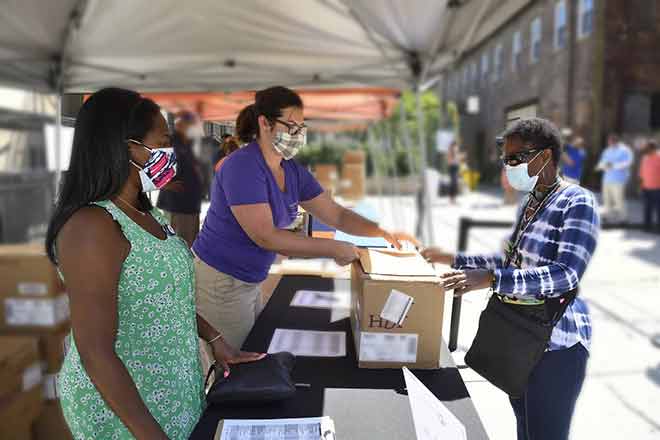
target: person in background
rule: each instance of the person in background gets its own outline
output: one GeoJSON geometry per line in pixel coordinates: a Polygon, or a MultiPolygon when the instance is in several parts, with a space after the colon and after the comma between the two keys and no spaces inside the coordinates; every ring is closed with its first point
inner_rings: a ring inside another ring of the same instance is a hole
{"type": "Polygon", "coordinates": [[[660,148],[656,140],[652,140],[648,142],[643,154],[640,166],[639,174],[644,201],[644,223],[647,231],[654,231],[660,234],[660,148]],[[655,224],[652,218],[655,216],[655,224]]]}
{"type": "Polygon", "coordinates": [[[94,93],[83,105],[76,119],[70,166],[47,233],[46,248],[50,259],[57,267],[67,287],[71,312],[70,346],[58,377],[58,389],[64,416],[74,439],[157,440],[187,440],[204,410],[203,375],[198,354],[198,336],[207,341],[215,359],[228,372],[228,364],[261,359],[261,354],[240,352],[227,344],[218,331],[196,314],[194,299],[194,268],[191,254],[185,242],[175,235],[163,217],[151,205],[147,192],[161,189],[171,181],[177,169],[175,156],[166,148],[169,144],[168,126],[157,104],[130,90],[107,88],[94,93]]]}
{"type": "Polygon", "coordinates": [[[460,166],[463,158],[458,143],[453,140],[447,151],[447,162],[450,181],[448,190],[450,202],[453,206],[456,202],[456,198],[459,188],[459,176],[460,166]]]}
{"type": "Polygon", "coordinates": [[[357,248],[347,242],[303,236],[288,230],[296,222],[299,205],[325,224],[353,235],[384,238],[397,247],[401,247],[399,240],[416,241],[406,234],[393,234],[384,230],[377,224],[339,205],[325,192],[309,171],[293,159],[306,143],[306,128],[303,115],[303,103],[299,95],[290,89],[280,86],[258,91],[255,96],[255,102],[241,111],[237,125],[237,135],[241,142],[247,144],[229,156],[215,175],[210,206],[201,231],[193,246],[197,278],[197,311],[212,325],[222,329],[224,335],[234,346],[241,347],[262,308],[259,284],[266,279],[270,268],[277,254],[300,257],[332,257],[340,265],[347,265],[359,257],[357,248]]]}
{"type": "Polygon", "coordinates": [[[228,157],[232,153],[240,148],[239,142],[232,136],[225,136],[223,142],[221,146],[221,150],[223,154],[222,158],[215,164],[215,173],[219,170],[222,164],[228,157]]]}
{"type": "MultiPolygon", "coordinates": [[[[519,119],[504,132],[503,159],[510,184],[517,190],[528,194],[518,215],[522,233],[517,249],[508,248],[508,255],[512,262],[511,267],[504,267],[506,254],[484,255],[452,254],[435,247],[421,252],[429,261],[450,265],[457,271],[442,275],[442,282],[446,290],[454,290],[454,295],[462,295],[471,291],[489,288],[504,301],[522,305],[544,304],[546,298],[558,297],[577,288],[596,248],[600,226],[596,199],[591,192],[577,185],[563,182],[558,173],[561,151],[561,142],[558,130],[551,122],[540,118],[519,119]]],[[[585,376],[591,338],[591,322],[587,305],[578,295],[569,305],[554,329],[547,349],[531,374],[527,389],[520,399],[509,399],[517,419],[518,440],[568,440],[572,416],[585,376]]]]}
{"type": "Polygon", "coordinates": [[[571,143],[566,143],[564,149],[561,160],[562,164],[561,168],[561,172],[565,180],[572,183],[580,184],[583,171],[584,163],[586,156],[586,152],[584,148],[584,141],[582,137],[576,136],[571,143]]]}
{"type": "Polygon", "coordinates": [[[177,174],[175,181],[181,183],[181,189],[177,191],[165,190],[161,191],[158,197],[157,207],[164,211],[170,223],[178,235],[184,239],[191,248],[200,228],[200,216],[203,193],[203,179],[201,169],[192,149],[193,143],[199,135],[200,122],[196,116],[189,112],[180,112],[175,119],[175,130],[172,139],[172,143],[178,166],[177,174]]]}
{"type": "Polygon", "coordinates": [[[615,133],[608,136],[608,146],[602,153],[596,169],[603,172],[602,183],[602,190],[605,209],[603,216],[603,220],[610,223],[626,223],[628,216],[626,201],[626,186],[631,174],[631,168],[633,164],[634,155],[630,147],[623,143],[615,133]]]}
{"type": "Polygon", "coordinates": [[[215,167],[218,163],[221,160],[225,157],[224,146],[225,140],[232,137],[232,135],[228,133],[223,133],[218,139],[217,135],[215,138],[218,143],[218,148],[214,154],[212,161],[215,167]]]}

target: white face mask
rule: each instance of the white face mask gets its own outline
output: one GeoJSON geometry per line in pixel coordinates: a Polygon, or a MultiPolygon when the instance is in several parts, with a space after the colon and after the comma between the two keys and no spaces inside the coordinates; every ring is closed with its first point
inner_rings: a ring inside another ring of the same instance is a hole
{"type": "Polygon", "coordinates": [[[285,132],[276,132],[272,143],[274,148],[285,160],[289,160],[296,156],[301,149],[306,145],[306,133],[300,133],[296,135],[291,135],[285,132]]]}
{"type": "Polygon", "coordinates": [[[528,165],[536,159],[541,153],[540,151],[533,159],[528,162],[513,166],[505,165],[506,175],[510,185],[515,189],[522,192],[531,192],[536,186],[540,174],[549,162],[546,162],[535,176],[529,176],[528,169],[528,165]]]}

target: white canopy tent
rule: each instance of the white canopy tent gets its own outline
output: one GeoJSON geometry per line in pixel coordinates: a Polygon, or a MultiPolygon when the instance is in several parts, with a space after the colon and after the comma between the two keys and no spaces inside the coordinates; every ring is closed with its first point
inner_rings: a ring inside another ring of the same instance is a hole
{"type": "Polygon", "coordinates": [[[9,0],[0,11],[0,84],[53,93],[88,92],[111,84],[143,91],[226,91],[254,89],[276,84],[299,88],[316,87],[386,86],[419,91],[430,87],[439,80],[444,68],[531,0],[243,0],[239,1],[197,0],[185,2],[170,0],[141,1],[137,0],[9,0]]]}

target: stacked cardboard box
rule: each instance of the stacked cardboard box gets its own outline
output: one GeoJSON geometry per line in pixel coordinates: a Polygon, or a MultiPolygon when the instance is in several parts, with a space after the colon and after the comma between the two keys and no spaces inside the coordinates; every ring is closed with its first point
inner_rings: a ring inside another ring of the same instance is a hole
{"type": "Polygon", "coordinates": [[[43,403],[42,374],[36,337],[26,337],[0,336],[0,421],[0,438],[27,440],[32,438],[32,424],[41,412],[43,403]]]}
{"type": "Polygon", "coordinates": [[[400,368],[404,366],[421,369],[438,369],[439,365],[442,339],[442,329],[444,302],[444,292],[436,275],[436,270],[417,253],[408,253],[384,250],[368,249],[360,249],[360,260],[355,262],[352,267],[352,305],[351,318],[359,368],[400,368]],[[385,319],[381,316],[391,295],[404,300],[404,306],[396,322],[385,319]]]}
{"type": "Polygon", "coordinates": [[[61,330],[68,325],[69,318],[68,299],[61,282],[54,267],[46,256],[42,245],[30,245],[18,245],[0,246],[0,299],[2,303],[0,310],[0,332],[5,333],[38,334],[45,332],[61,330]]]}
{"type": "Polygon", "coordinates": [[[366,157],[363,151],[357,150],[347,150],[344,155],[342,165],[341,196],[350,200],[359,200],[365,197],[366,191],[366,157]]]}
{"type": "Polygon", "coordinates": [[[322,187],[332,195],[336,192],[338,180],[338,173],[337,166],[333,164],[316,164],[314,168],[315,177],[322,187]]]}
{"type": "MultiPolygon", "coordinates": [[[[30,415],[35,414],[29,421],[35,425],[30,427],[36,440],[46,439],[67,440],[71,438],[62,416],[57,394],[56,380],[64,358],[66,342],[70,327],[68,300],[64,287],[54,267],[48,259],[42,245],[20,245],[0,246],[0,300],[3,304],[0,308],[0,333],[2,338],[22,340],[27,338],[35,344],[35,360],[39,373],[39,386],[32,390],[30,395],[19,400],[13,408],[19,407],[30,415]]],[[[25,426],[16,427],[24,432],[20,438],[30,438],[25,426]]],[[[20,353],[15,353],[16,359],[21,359],[23,353],[33,353],[25,349],[20,353]]]]}

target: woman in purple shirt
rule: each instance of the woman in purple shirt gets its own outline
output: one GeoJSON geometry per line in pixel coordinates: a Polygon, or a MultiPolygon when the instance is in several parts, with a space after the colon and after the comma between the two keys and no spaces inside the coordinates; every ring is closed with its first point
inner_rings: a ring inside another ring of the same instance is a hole
{"type": "Polygon", "coordinates": [[[255,102],[242,110],[237,121],[237,136],[247,145],[228,157],[216,174],[213,183],[211,205],[201,231],[193,247],[196,256],[197,298],[198,313],[216,328],[221,329],[225,339],[235,347],[240,347],[250,331],[261,308],[259,285],[267,276],[269,269],[277,254],[300,257],[331,257],[340,265],[346,265],[358,258],[357,249],[349,243],[328,239],[305,237],[286,230],[296,218],[299,205],[326,224],[353,235],[383,237],[399,249],[401,240],[414,240],[406,234],[390,234],[376,224],[335,203],[308,171],[292,159],[306,143],[306,127],[304,123],[302,100],[295,92],[284,87],[273,87],[256,93],[255,102]]]}

